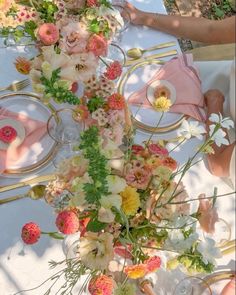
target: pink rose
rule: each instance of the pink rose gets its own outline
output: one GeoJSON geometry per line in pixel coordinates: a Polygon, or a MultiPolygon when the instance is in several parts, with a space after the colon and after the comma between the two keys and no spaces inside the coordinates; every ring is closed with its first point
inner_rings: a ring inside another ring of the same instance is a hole
{"type": "Polygon", "coordinates": [[[216,208],[212,206],[212,203],[207,199],[202,199],[205,198],[205,194],[201,194],[198,198],[199,198],[199,207],[197,212],[201,215],[200,216],[198,219],[201,227],[203,231],[204,231],[207,233],[214,233],[215,229],[215,224],[218,220],[218,214],[216,208]]]}
{"type": "Polygon", "coordinates": [[[38,36],[41,42],[45,45],[52,45],[56,43],[59,39],[59,31],[57,27],[52,23],[45,23],[41,25],[38,30],[38,36]]]}
{"type": "Polygon", "coordinates": [[[102,35],[98,35],[94,34],[89,39],[87,47],[88,51],[92,52],[95,56],[105,56],[107,53],[108,44],[107,41],[102,35]]]}

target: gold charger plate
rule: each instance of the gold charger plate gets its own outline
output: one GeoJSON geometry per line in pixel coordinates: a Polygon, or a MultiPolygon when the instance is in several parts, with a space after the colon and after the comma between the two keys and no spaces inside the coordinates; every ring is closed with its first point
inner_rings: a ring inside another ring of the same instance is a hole
{"type": "MultiPolygon", "coordinates": [[[[167,125],[161,126],[157,126],[157,127],[149,125],[143,122],[136,119],[134,115],[130,112],[131,113],[133,125],[137,128],[146,132],[153,133],[163,133],[172,131],[176,129],[181,125],[184,120],[188,118],[188,116],[184,115],[180,115],[180,117],[175,121],[167,125]]],[[[144,67],[148,65],[163,65],[164,61],[152,59],[148,59],[146,60],[136,64],[130,68],[129,69],[122,77],[119,83],[117,92],[125,96],[125,88],[128,81],[130,77],[136,70],[144,67]]],[[[147,113],[151,109],[146,109],[147,113]]],[[[130,103],[127,100],[128,104],[130,103]]]]}
{"type": "MultiPolygon", "coordinates": [[[[29,92],[14,92],[10,93],[4,94],[0,96],[0,106],[8,109],[9,111],[16,112],[20,110],[27,114],[30,118],[34,119],[37,112],[37,119],[43,121],[46,123],[51,114],[56,111],[53,106],[43,104],[40,100],[40,96],[36,94],[29,92]]],[[[48,150],[46,152],[42,151],[41,156],[35,163],[28,165],[20,167],[15,167],[5,170],[2,176],[21,176],[22,174],[26,174],[34,172],[48,165],[51,160],[55,154],[56,148],[57,150],[58,143],[52,141],[47,132],[41,140],[43,141],[42,144],[43,145],[47,139],[46,136],[50,139],[50,146],[48,146],[48,150]]]]}

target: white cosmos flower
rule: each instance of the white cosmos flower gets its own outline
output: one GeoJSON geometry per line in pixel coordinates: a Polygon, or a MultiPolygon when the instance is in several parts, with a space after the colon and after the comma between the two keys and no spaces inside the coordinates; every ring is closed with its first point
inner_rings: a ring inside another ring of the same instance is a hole
{"type": "Polygon", "coordinates": [[[212,136],[212,139],[216,144],[219,148],[222,145],[229,145],[229,141],[225,138],[226,134],[226,132],[225,132],[221,129],[217,130],[214,134],[213,133],[214,131],[216,127],[216,125],[210,125],[209,128],[209,135],[211,136],[212,136]],[[211,135],[213,134],[214,135],[213,136],[211,135]]]}
{"type": "Polygon", "coordinates": [[[116,194],[111,194],[113,195],[103,196],[102,196],[99,202],[100,202],[101,206],[105,208],[110,209],[113,207],[115,207],[119,210],[122,204],[122,197],[120,195],[116,194]]]}
{"type": "Polygon", "coordinates": [[[118,176],[114,175],[108,175],[106,179],[108,183],[108,191],[112,193],[113,194],[118,194],[124,190],[127,185],[125,180],[122,178],[118,176]]]}
{"type": "Polygon", "coordinates": [[[224,128],[229,129],[234,127],[234,122],[228,117],[223,118],[220,112],[219,114],[212,113],[210,117],[209,118],[210,121],[214,123],[218,123],[224,128]]]}
{"type": "Polygon", "coordinates": [[[197,121],[190,121],[184,120],[181,126],[178,131],[178,136],[181,136],[187,139],[189,139],[192,137],[197,137],[200,141],[203,137],[202,134],[206,133],[206,131],[204,127],[200,125],[199,124],[197,121]]]}
{"type": "Polygon", "coordinates": [[[215,259],[217,258],[221,258],[222,256],[222,254],[220,250],[215,246],[215,242],[214,240],[209,238],[205,238],[205,240],[200,242],[198,246],[197,245],[197,250],[202,254],[203,258],[203,262],[206,264],[209,262],[214,264],[215,266],[216,262],[215,259]]]}

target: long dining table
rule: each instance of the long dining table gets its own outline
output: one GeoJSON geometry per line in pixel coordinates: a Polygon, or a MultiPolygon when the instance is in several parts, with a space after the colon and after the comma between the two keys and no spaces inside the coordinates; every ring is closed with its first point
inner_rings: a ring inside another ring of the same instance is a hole
{"type": "MultiPolygon", "coordinates": [[[[32,246],[25,246],[21,239],[21,229],[24,224],[30,221],[34,221],[39,224],[44,231],[56,231],[55,220],[55,215],[52,208],[45,202],[40,200],[36,201],[26,198],[6,204],[0,205],[0,295],[12,295],[19,292],[19,294],[42,295],[47,289],[48,285],[47,283],[39,288],[28,292],[22,290],[34,288],[50,277],[55,272],[49,269],[48,261],[52,260],[59,261],[64,259],[64,255],[62,249],[62,241],[53,239],[43,235],[38,243],[32,246]]],[[[197,198],[199,194],[203,192],[208,196],[212,195],[214,187],[218,187],[218,194],[224,194],[232,191],[232,188],[222,179],[211,175],[204,160],[195,165],[189,170],[184,179],[184,184],[189,194],[193,198],[197,198]]],[[[172,36],[146,27],[129,25],[127,29],[122,34],[121,39],[119,44],[125,51],[133,47],[147,48],[154,45],[166,42],[176,41],[175,49],[181,54],[181,51],[176,38],[172,36]]],[[[2,42],[0,49],[0,85],[7,85],[14,80],[21,80],[26,77],[16,71],[13,62],[18,55],[33,56],[34,52],[32,47],[17,46],[5,48],[2,42]]],[[[162,269],[157,276],[154,288],[157,294],[169,295],[173,293],[174,286],[183,275],[175,271],[171,273],[162,269]]],[[[229,197],[219,198],[216,203],[220,217],[228,222],[231,228],[231,239],[235,239],[235,197],[229,197]]],[[[0,175],[0,186],[11,184],[35,177],[53,172],[54,167],[51,162],[48,166],[31,174],[14,176],[8,175],[0,175]]],[[[174,151],[173,155],[179,163],[183,163],[194,153],[195,148],[202,142],[196,138],[189,140],[179,148],[174,151]]],[[[130,1],[139,8],[143,10],[167,14],[162,0],[134,0],[130,1]]],[[[218,260],[218,266],[217,270],[235,270],[235,254],[231,253],[218,260]]],[[[0,199],[17,195],[24,194],[30,187],[24,187],[0,194],[0,199]]],[[[174,131],[155,136],[156,139],[166,139],[177,136],[174,131]]],[[[224,281],[212,287],[214,295],[220,294],[224,281]]],[[[148,135],[137,130],[136,142],[142,142],[148,135]]],[[[204,91],[210,86],[204,76],[201,83],[204,91]]],[[[83,277],[78,284],[77,291],[83,282],[83,277]]],[[[23,91],[31,91],[30,85],[23,91]]],[[[167,57],[162,59],[168,61],[171,57],[167,57]]],[[[157,52],[166,52],[165,48],[157,52]]],[[[89,294],[85,292],[82,294],[89,294]]]]}

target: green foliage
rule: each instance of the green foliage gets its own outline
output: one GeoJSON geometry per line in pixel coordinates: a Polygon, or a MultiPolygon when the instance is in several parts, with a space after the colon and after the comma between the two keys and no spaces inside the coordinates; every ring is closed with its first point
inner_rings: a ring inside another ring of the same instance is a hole
{"type": "Polygon", "coordinates": [[[74,105],[80,104],[80,99],[73,93],[69,90],[64,87],[58,85],[56,82],[60,80],[60,68],[53,71],[50,79],[47,79],[43,74],[40,79],[42,83],[45,87],[45,92],[48,97],[50,97],[50,96],[54,98],[56,102],[61,103],[68,103],[74,105]]]}
{"type": "Polygon", "coordinates": [[[96,97],[98,96],[91,98],[87,104],[88,109],[90,112],[91,113],[95,111],[99,108],[103,106],[104,104],[104,99],[100,97],[96,97]]]}
{"type": "Polygon", "coordinates": [[[95,219],[91,219],[87,225],[86,230],[89,231],[94,232],[98,232],[104,229],[104,228],[108,225],[99,221],[98,220],[96,217],[95,219]]]}
{"type": "Polygon", "coordinates": [[[31,21],[25,22],[25,26],[24,29],[27,34],[29,34],[32,39],[32,40],[36,40],[35,31],[36,27],[37,29],[37,25],[34,21],[30,20],[31,21]]]}
{"type": "Polygon", "coordinates": [[[110,30],[108,22],[105,20],[100,20],[96,18],[95,18],[90,21],[88,26],[88,30],[93,33],[98,34],[102,33],[106,38],[108,38],[110,34],[110,30]]]}
{"type": "Polygon", "coordinates": [[[88,173],[92,180],[92,183],[85,184],[83,188],[86,195],[86,199],[88,203],[93,204],[99,205],[99,201],[102,196],[108,195],[108,184],[106,179],[109,174],[107,167],[107,160],[104,155],[102,155],[100,151],[99,138],[99,131],[96,126],[92,126],[81,135],[81,143],[79,147],[83,151],[84,155],[89,161],[88,173]]]}
{"type": "Polygon", "coordinates": [[[44,19],[44,22],[49,23],[55,23],[55,19],[54,15],[58,10],[57,5],[52,2],[48,0],[43,0],[37,8],[38,13],[39,11],[40,17],[43,21],[44,19]]]}
{"type": "Polygon", "coordinates": [[[228,0],[224,0],[220,1],[220,4],[212,3],[212,10],[214,18],[219,19],[223,19],[228,13],[232,12],[232,3],[228,0]]]}

